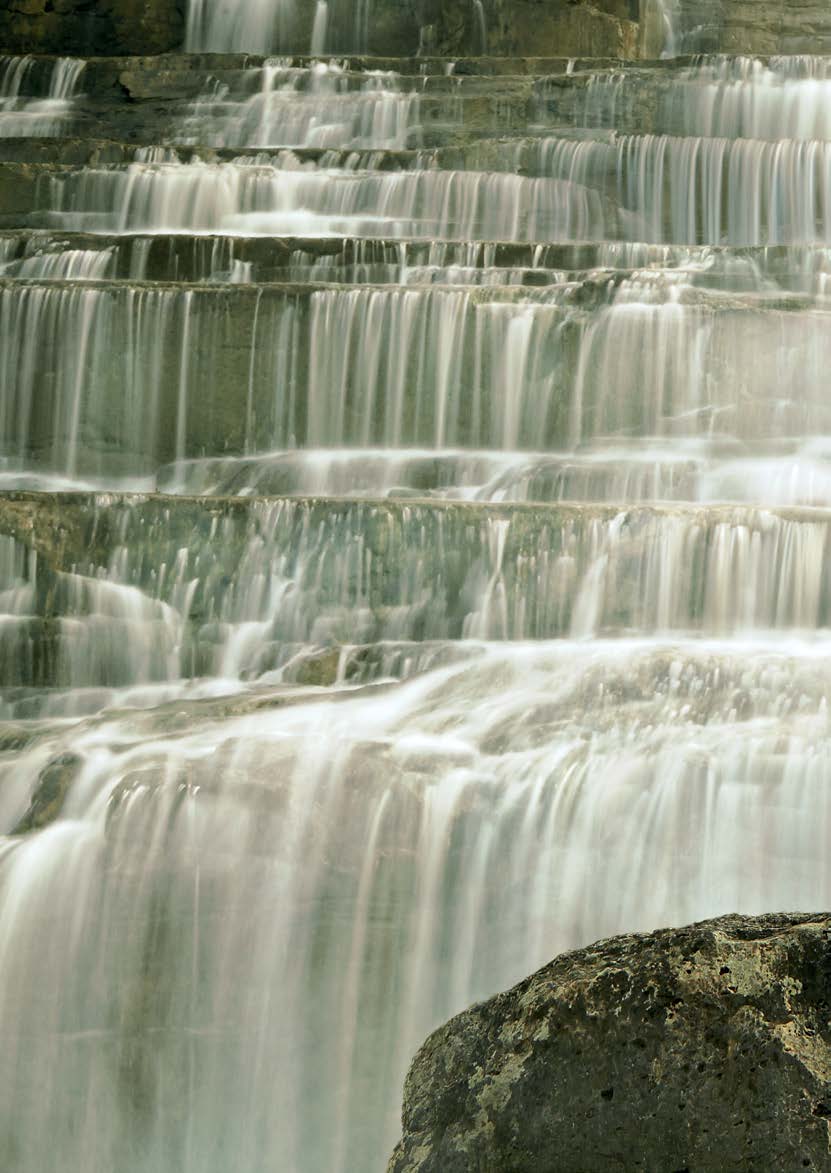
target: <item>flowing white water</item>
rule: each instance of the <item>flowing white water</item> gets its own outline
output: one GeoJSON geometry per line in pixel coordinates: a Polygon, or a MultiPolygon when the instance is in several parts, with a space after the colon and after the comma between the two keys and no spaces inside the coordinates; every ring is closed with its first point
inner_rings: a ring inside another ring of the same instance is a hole
{"type": "Polygon", "coordinates": [[[34,57],[0,57],[0,138],[54,136],[65,134],[71,122],[79,85],[84,68],[84,62],[71,58],[58,58],[53,63],[47,79],[43,78],[42,71],[34,57]]]}
{"type": "Polygon", "coordinates": [[[478,639],[544,639],[571,634],[583,638],[620,629],[630,632],[808,631],[828,626],[829,516],[824,512],[781,513],[738,506],[716,508],[582,508],[493,509],[414,503],[280,501],[237,506],[203,535],[194,527],[200,506],[172,501],[158,508],[111,507],[103,500],[93,524],[117,535],[103,560],[77,558],[67,571],[28,561],[17,546],[14,573],[9,572],[9,619],[2,633],[3,656],[10,666],[24,649],[15,684],[25,684],[33,650],[44,676],[60,687],[107,688],[200,675],[248,681],[281,671],[303,647],[398,641],[478,639]],[[395,559],[397,578],[384,577],[384,563],[395,559]],[[165,535],[171,509],[176,536],[165,535]]]}
{"type": "MultiPolygon", "coordinates": [[[[829,137],[828,99],[831,76],[827,57],[776,57],[761,59],[704,56],[694,64],[671,72],[615,68],[591,74],[587,80],[584,99],[575,112],[575,125],[591,128],[632,128],[637,125],[639,104],[643,103],[645,86],[654,93],[654,129],[670,133],[710,137],[764,139],[824,139],[829,137]]],[[[556,78],[541,90],[541,97],[551,97],[556,78]]]]}
{"type": "Polygon", "coordinates": [[[334,0],[331,5],[324,0],[302,6],[294,0],[187,0],[187,22],[185,46],[188,51],[221,53],[244,52],[267,54],[275,51],[304,49],[316,55],[331,51],[366,52],[371,12],[369,0],[351,0],[333,15],[334,0]],[[304,36],[308,39],[301,45],[304,36]]]}
{"type": "Polygon", "coordinates": [[[329,16],[329,12],[327,0],[317,0],[311,38],[311,46],[310,50],[312,54],[322,54],[325,50],[329,16]]]}
{"type": "Polygon", "coordinates": [[[725,11],[722,0],[641,0],[640,9],[648,30],[645,46],[648,54],[668,58],[708,51],[720,41],[725,11]]]}
{"type": "Polygon", "coordinates": [[[753,245],[828,243],[831,238],[831,142],[793,139],[774,142],[765,140],[649,135],[614,136],[611,142],[552,140],[540,144],[540,165],[543,173],[581,187],[590,186],[615,194],[623,212],[618,231],[622,237],[653,242],[753,245]]]}
{"type": "Polygon", "coordinates": [[[320,236],[342,235],[505,240],[579,240],[604,235],[602,203],[597,192],[564,179],[527,177],[498,172],[419,170],[386,173],[303,166],[289,153],[277,165],[258,161],[214,164],[135,163],[123,169],[71,171],[51,177],[44,204],[49,223],[89,232],[214,232],[273,235],[320,236]]]}
{"type": "Polygon", "coordinates": [[[523,241],[582,241],[592,237],[663,243],[759,246],[831,243],[831,142],[796,140],[782,141],[644,135],[619,137],[614,142],[543,140],[537,148],[539,177],[498,172],[427,169],[377,171],[302,163],[288,151],[275,162],[255,158],[229,163],[136,162],[126,167],[61,171],[41,185],[35,217],[46,224],[88,232],[219,232],[245,235],[356,236],[523,241]]]}
{"type": "Polygon", "coordinates": [[[4,792],[12,820],[47,765],[75,774],[71,801],[61,822],[9,850],[3,860],[3,939],[18,945],[3,950],[4,1087],[40,1086],[38,1111],[29,1096],[3,1097],[3,1135],[23,1167],[41,1168],[58,1139],[66,1166],[77,1169],[91,1150],[114,1168],[260,1169],[278,1152],[281,1167],[342,1170],[376,1167],[397,1130],[394,1095],[411,1051],[434,1021],[466,1001],[517,979],[556,950],[613,930],[693,919],[723,907],[759,912],[769,906],[810,907],[831,897],[825,836],[828,814],[827,648],[626,644],[480,649],[475,658],[389,692],[223,718],[180,704],[175,731],[165,729],[165,708],[146,717],[119,715],[54,734],[22,758],[4,792]],[[367,1136],[360,1125],[368,1100],[389,1105],[367,1136]]]}
{"type": "Polygon", "coordinates": [[[684,72],[673,87],[667,87],[664,116],[685,133],[729,138],[814,140],[831,138],[829,102],[831,95],[831,73],[827,59],[801,59],[802,69],[796,68],[786,59],[775,59],[765,63],[757,60],[717,58],[684,72]]]}
{"type": "Polygon", "coordinates": [[[277,59],[266,63],[260,71],[259,86],[253,94],[234,94],[227,85],[214,82],[196,102],[176,137],[177,142],[224,147],[279,147],[283,146],[397,149],[414,145],[417,135],[419,94],[400,91],[400,79],[392,72],[372,71],[357,78],[336,62],[319,62],[306,68],[294,67],[288,62],[277,59]]]}
{"type": "Polygon", "coordinates": [[[186,49],[191,52],[215,52],[220,53],[241,52],[268,53],[277,48],[294,25],[294,0],[230,0],[222,4],[214,0],[188,0],[187,15],[186,49]]]}
{"type": "Polygon", "coordinates": [[[828,310],[806,309],[802,301],[706,294],[645,273],[598,297],[592,285],[593,308],[575,308],[573,284],[526,291],[431,288],[288,288],[226,290],[115,283],[8,282],[0,287],[0,329],[9,340],[0,359],[0,430],[7,455],[24,462],[29,454],[52,472],[150,474],[161,462],[223,450],[240,454],[277,446],[464,446],[563,450],[610,436],[704,438],[727,434],[772,450],[789,436],[790,451],[799,451],[801,434],[831,436],[831,415],[826,392],[831,350],[828,310]],[[106,450],[97,441],[104,421],[109,441],[106,450]],[[639,363],[621,363],[621,355],[639,356],[639,363]]]}

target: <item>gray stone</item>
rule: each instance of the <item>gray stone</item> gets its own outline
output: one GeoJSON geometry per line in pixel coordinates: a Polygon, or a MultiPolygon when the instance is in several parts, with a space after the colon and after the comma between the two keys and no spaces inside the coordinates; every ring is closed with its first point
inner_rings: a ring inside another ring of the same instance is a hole
{"type": "Polygon", "coordinates": [[[831,1170],[831,914],[752,917],[729,916],[680,929],[615,938],[562,956],[509,991],[468,1010],[435,1032],[417,1055],[406,1081],[402,1136],[387,1173],[600,1173],[607,1170],[690,1171],[831,1170]]]}

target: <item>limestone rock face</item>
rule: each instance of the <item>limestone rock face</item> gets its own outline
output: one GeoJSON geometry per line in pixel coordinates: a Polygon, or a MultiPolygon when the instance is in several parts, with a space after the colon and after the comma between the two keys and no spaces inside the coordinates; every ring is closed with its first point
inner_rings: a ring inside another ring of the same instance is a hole
{"type": "Polygon", "coordinates": [[[615,938],[562,956],[509,991],[464,1012],[434,1033],[417,1055],[405,1084],[404,1134],[390,1162],[387,1173],[601,1173],[606,1170],[699,1171],[831,1170],[831,915],[780,915],[752,918],[730,916],[681,929],[615,938]]]}
{"type": "MultiPolygon", "coordinates": [[[[487,0],[478,8],[469,0],[380,0],[374,7],[367,48],[371,54],[408,56],[421,50],[451,55],[532,53],[536,55],[573,56],[584,55],[634,57],[638,47],[637,4],[629,0],[487,0]]],[[[39,0],[14,0],[0,8],[0,42],[6,52],[30,52],[115,55],[164,53],[182,48],[187,0],[39,0]]],[[[299,0],[296,13],[296,43],[282,47],[290,52],[307,52],[315,6],[314,0],[299,0]]]]}
{"type": "Polygon", "coordinates": [[[480,10],[471,0],[423,0],[420,19],[425,50],[443,55],[472,55],[486,53],[497,56],[524,54],[557,57],[575,57],[588,56],[633,58],[638,55],[638,24],[629,17],[638,13],[623,0],[487,0],[483,0],[480,10]]]}
{"type": "MultiPolygon", "coordinates": [[[[372,55],[412,56],[417,53],[453,56],[497,56],[655,58],[665,49],[665,29],[660,7],[649,0],[374,0],[365,51],[372,55]]],[[[11,0],[0,7],[0,45],[5,53],[51,53],[112,56],[159,54],[183,48],[187,0],[11,0]]],[[[675,52],[816,53],[831,52],[831,10],[825,0],[678,0],[675,52]]],[[[274,52],[308,53],[317,0],[297,0],[290,43],[271,46],[274,52]]],[[[348,42],[353,14],[347,0],[338,19],[344,31],[344,52],[358,48],[348,42]]]]}

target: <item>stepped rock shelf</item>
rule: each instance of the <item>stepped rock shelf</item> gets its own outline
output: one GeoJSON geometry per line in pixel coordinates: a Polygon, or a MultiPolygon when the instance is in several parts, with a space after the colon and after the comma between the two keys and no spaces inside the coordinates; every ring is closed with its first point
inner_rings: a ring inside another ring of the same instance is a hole
{"type": "MultiPolygon", "coordinates": [[[[831,752],[831,56],[829,5],[705,0],[280,1],[26,0],[0,11],[0,255],[0,1171],[82,1173],[364,1173],[383,1169],[400,1135],[401,1088],[412,1057],[431,1030],[566,951],[600,938],[735,912],[828,907],[831,752]]],[[[435,1109],[412,1083],[398,1167],[406,1168],[435,1109]]],[[[585,1170],[612,1169],[584,1130],[585,1170]]],[[[826,1125],[811,1116],[810,1145],[826,1125]]]]}

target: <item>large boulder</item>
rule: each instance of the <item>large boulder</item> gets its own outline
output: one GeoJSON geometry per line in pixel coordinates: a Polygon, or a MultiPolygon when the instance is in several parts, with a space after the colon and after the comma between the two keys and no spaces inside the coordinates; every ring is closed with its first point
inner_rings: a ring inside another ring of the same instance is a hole
{"type": "Polygon", "coordinates": [[[402,1136],[387,1173],[593,1173],[639,1169],[665,1173],[831,1169],[831,914],[720,918],[682,929],[616,938],[562,956],[509,991],[464,1012],[434,1033],[419,1051],[406,1081],[402,1136]]]}

